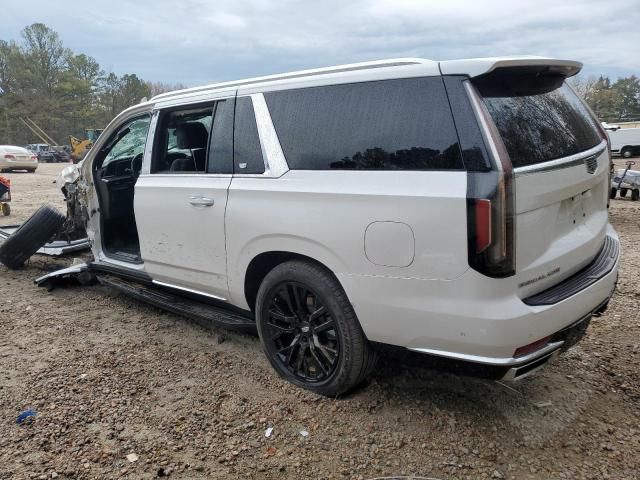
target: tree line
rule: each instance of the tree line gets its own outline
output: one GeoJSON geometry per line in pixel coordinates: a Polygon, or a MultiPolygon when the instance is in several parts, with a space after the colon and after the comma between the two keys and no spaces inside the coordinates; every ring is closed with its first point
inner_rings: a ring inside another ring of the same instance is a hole
{"type": "Polygon", "coordinates": [[[67,144],[69,134],[84,139],[84,129],[104,128],[114,116],[127,107],[139,103],[142,98],[184,87],[180,84],[170,85],[159,82],[151,83],[140,78],[134,73],[127,73],[120,76],[103,70],[95,59],[83,53],[76,53],[65,47],[57,32],[41,23],[33,23],[22,30],[20,41],[0,39],[0,144],[24,145],[43,142],[25,126],[20,119],[31,119],[60,145],[67,144]]]}
{"type": "Polygon", "coordinates": [[[596,114],[600,120],[611,123],[629,121],[640,121],[640,78],[634,75],[627,77],[619,78],[614,82],[606,76],[583,78],[579,76],[573,81],[574,87],[580,96],[582,96],[596,114]]]}
{"type": "MultiPolygon", "coordinates": [[[[139,102],[142,98],[185,87],[180,84],[171,85],[162,83],[145,81],[133,73],[118,75],[103,70],[95,59],[83,53],[76,53],[64,46],[57,32],[41,23],[33,23],[22,30],[20,41],[0,39],[0,144],[22,144],[42,142],[19,119],[30,118],[60,144],[67,144],[68,135],[84,138],[84,129],[104,128],[114,116],[124,109],[139,102]]],[[[574,87],[603,121],[614,122],[640,120],[640,79],[634,75],[613,82],[606,76],[585,78],[580,76],[572,80],[574,87]]]]}

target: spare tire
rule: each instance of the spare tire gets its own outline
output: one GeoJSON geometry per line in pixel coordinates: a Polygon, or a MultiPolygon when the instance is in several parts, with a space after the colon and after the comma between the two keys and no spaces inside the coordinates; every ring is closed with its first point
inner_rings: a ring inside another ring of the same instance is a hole
{"type": "Polygon", "coordinates": [[[61,229],[66,217],[53,207],[49,205],[43,205],[11,235],[0,246],[0,261],[10,269],[16,269],[22,266],[26,260],[36,253],[38,249],[46,243],[61,229]]]}

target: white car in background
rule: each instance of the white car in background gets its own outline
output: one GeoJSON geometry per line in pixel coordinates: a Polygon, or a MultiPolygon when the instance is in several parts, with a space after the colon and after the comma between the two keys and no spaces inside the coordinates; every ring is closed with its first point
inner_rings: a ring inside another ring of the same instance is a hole
{"type": "MultiPolygon", "coordinates": [[[[62,173],[69,209],[68,217],[43,209],[22,226],[31,233],[12,236],[0,248],[0,260],[15,267],[24,262],[25,243],[37,249],[35,225],[75,222],[86,226],[94,261],[42,276],[37,284],[51,287],[58,277],[75,276],[84,284],[94,278],[135,297],[210,324],[257,329],[267,358],[280,375],[297,385],[325,395],[337,395],[354,387],[374,369],[377,344],[389,344],[421,353],[482,365],[501,378],[516,380],[531,374],[582,337],[592,316],[603,313],[616,285],[620,247],[607,213],[610,162],[606,133],[565,80],[582,69],[579,62],[532,57],[441,61],[397,59],[319,69],[225,83],[162,94],[124,111],[105,129],[80,166],[70,165],[62,173]]],[[[55,232],[41,228],[37,240],[43,242],[55,232]]]]}
{"type": "Polygon", "coordinates": [[[17,170],[24,170],[31,173],[35,172],[38,166],[38,159],[35,154],[23,147],[7,145],[0,145],[0,173],[17,170]]]}

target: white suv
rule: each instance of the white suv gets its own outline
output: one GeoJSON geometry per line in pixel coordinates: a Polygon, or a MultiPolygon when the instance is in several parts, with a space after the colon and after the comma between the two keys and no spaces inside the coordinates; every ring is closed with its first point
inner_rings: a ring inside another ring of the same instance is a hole
{"type": "Polygon", "coordinates": [[[296,384],[325,395],[341,394],[358,383],[373,369],[376,343],[391,344],[427,354],[490,366],[503,378],[516,379],[528,375],[581,337],[592,315],[603,312],[616,284],[620,247],[607,215],[610,161],[605,131],[564,80],[580,71],[581,63],[533,57],[442,61],[402,59],[347,65],[225,83],[162,94],[123,112],[105,130],[80,167],[69,166],[64,173],[66,191],[75,215],[85,223],[95,257],[93,263],[38,279],[43,284],[60,275],[89,270],[102,281],[150,302],[216,324],[257,328],[267,357],[279,374],[296,384]]]}

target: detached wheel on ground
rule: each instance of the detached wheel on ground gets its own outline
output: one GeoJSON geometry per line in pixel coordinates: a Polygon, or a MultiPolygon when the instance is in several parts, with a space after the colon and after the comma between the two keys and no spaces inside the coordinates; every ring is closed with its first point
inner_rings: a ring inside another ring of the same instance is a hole
{"type": "Polygon", "coordinates": [[[335,396],[346,392],[359,384],[372,372],[377,357],[363,332],[353,309],[343,289],[331,272],[319,265],[304,261],[290,261],[279,265],[267,274],[259,289],[256,302],[256,317],[258,330],[265,354],[276,371],[284,378],[294,384],[322,395],[335,396]]]}
{"type": "Polygon", "coordinates": [[[0,261],[10,269],[16,269],[21,267],[24,263],[30,257],[59,231],[65,220],[65,216],[54,208],[48,205],[43,205],[9,237],[0,246],[0,261]]]}

